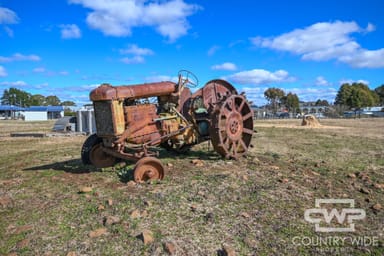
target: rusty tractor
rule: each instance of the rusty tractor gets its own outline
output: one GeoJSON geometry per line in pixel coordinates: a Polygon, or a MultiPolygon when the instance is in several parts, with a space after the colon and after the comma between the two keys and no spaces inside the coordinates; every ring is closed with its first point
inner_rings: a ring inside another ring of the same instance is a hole
{"type": "Polygon", "coordinates": [[[104,83],[90,93],[90,98],[93,102],[97,133],[89,136],[84,143],[81,152],[82,162],[101,168],[113,166],[119,159],[137,161],[134,170],[134,178],[136,182],[164,178],[164,167],[158,158],[158,151],[153,151],[154,145],[179,152],[184,152],[194,145],[210,140],[215,152],[228,159],[237,159],[246,153],[251,143],[253,131],[253,112],[244,94],[239,94],[229,82],[219,79],[209,81],[203,87],[192,93],[190,89],[198,86],[198,80],[194,74],[183,69],[178,75],[178,82],[163,82],[149,83],[127,86],[112,86],[104,83]]]}

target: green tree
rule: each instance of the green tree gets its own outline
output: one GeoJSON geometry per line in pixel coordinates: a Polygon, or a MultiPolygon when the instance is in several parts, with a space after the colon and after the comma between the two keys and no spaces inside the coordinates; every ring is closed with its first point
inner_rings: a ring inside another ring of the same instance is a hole
{"type": "Polygon", "coordinates": [[[315,106],[329,106],[329,102],[326,100],[324,100],[318,99],[315,104],[315,106]]]}
{"type": "Polygon", "coordinates": [[[64,106],[64,115],[67,116],[75,116],[76,114],[77,113],[73,111],[70,107],[76,106],[75,102],[71,101],[65,101],[60,103],[61,106],[64,106]]]}
{"type": "Polygon", "coordinates": [[[45,96],[38,94],[34,94],[36,95],[32,95],[30,99],[30,105],[33,106],[41,106],[45,104],[45,96]]]}
{"type": "Polygon", "coordinates": [[[45,104],[43,105],[52,106],[59,106],[61,102],[60,103],[60,99],[56,96],[52,95],[51,96],[47,96],[45,99],[45,104]]]}
{"type": "Polygon", "coordinates": [[[7,104],[10,105],[14,105],[18,106],[25,107],[30,105],[30,100],[31,94],[19,89],[15,88],[12,88],[4,90],[3,95],[1,98],[1,103],[5,105],[7,104]]]}
{"type": "Polygon", "coordinates": [[[275,111],[276,113],[278,104],[280,104],[282,100],[285,95],[285,93],[282,89],[276,88],[268,88],[264,93],[265,98],[269,101],[272,106],[274,113],[275,111]]]}
{"type": "Polygon", "coordinates": [[[351,94],[351,90],[352,90],[351,86],[349,83],[346,83],[342,84],[336,96],[335,103],[337,105],[347,105],[347,101],[351,94]]]}
{"type": "Polygon", "coordinates": [[[285,96],[284,96],[282,100],[285,105],[290,113],[291,111],[296,112],[299,108],[299,97],[297,95],[290,92],[285,96]]]}
{"type": "Polygon", "coordinates": [[[65,102],[61,102],[60,105],[63,106],[76,106],[76,103],[72,101],[63,101],[65,102]]]}
{"type": "Polygon", "coordinates": [[[375,88],[374,92],[375,91],[379,98],[379,104],[384,105],[384,84],[376,88],[375,88]]]}
{"type": "Polygon", "coordinates": [[[340,88],[337,94],[335,101],[335,105],[342,105],[347,106],[350,108],[357,108],[373,106],[378,104],[379,99],[379,95],[374,91],[370,90],[366,84],[360,83],[353,83],[352,85],[348,84],[343,84],[340,88]]]}

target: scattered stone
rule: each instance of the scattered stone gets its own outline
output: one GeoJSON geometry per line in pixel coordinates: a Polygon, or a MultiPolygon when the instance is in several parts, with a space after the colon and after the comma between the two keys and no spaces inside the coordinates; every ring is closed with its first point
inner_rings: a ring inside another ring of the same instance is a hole
{"type": "Polygon", "coordinates": [[[244,181],[248,181],[249,179],[247,175],[243,175],[242,178],[244,181]]]}
{"type": "Polygon", "coordinates": [[[270,166],[271,171],[272,170],[276,170],[274,171],[279,170],[280,170],[280,167],[278,166],[270,166]]]}
{"type": "Polygon", "coordinates": [[[227,256],[236,256],[236,253],[234,249],[229,245],[225,243],[223,243],[222,246],[222,255],[227,256]]]}
{"type": "Polygon", "coordinates": [[[117,224],[121,222],[121,219],[117,216],[105,216],[103,220],[104,226],[111,226],[117,224]]]}
{"type": "Polygon", "coordinates": [[[309,173],[314,176],[320,176],[320,173],[316,172],[312,170],[309,170],[309,173]]]}
{"type": "Polygon", "coordinates": [[[195,205],[191,205],[190,208],[192,211],[192,212],[196,212],[197,210],[197,206],[195,205]]]}
{"type": "Polygon", "coordinates": [[[28,247],[30,243],[30,239],[24,239],[20,241],[19,241],[16,246],[18,247],[16,248],[22,249],[28,247]]]}
{"type": "Polygon", "coordinates": [[[136,186],[136,182],[132,180],[128,182],[127,185],[129,187],[135,187],[136,186]]]}
{"type": "Polygon", "coordinates": [[[143,210],[140,215],[142,217],[147,217],[148,215],[148,211],[147,210],[143,210]]]}
{"type": "Polygon", "coordinates": [[[12,199],[8,196],[4,196],[0,197],[0,205],[2,208],[6,208],[12,205],[12,199]]]}
{"type": "Polygon", "coordinates": [[[139,238],[143,241],[144,245],[146,245],[150,244],[154,242],[154,239],[152,231],[148,230],[144,230],[139,236],[139,238]]]}
{"type": "Polygon", "coordinates": [[[383,184],[377,183],[375,183],[374,186],[375,188],[380,189],[384,189],[384,182],[383,184]]]}
{"type": "Polygon", "coordinates": [[[372,209],[376,210],[374,211],[378,211],[382,210],[382,205],[378,203],[376,203],[376,204],[372,206],[372,209]]]}
{"type": "Polygon", "coordinates": [[[79,188],[79,193],[89,193],[93,191],[94,190],[90,187],[87,186],[79,188]]]}
{"type": "Polygon", "coordinates": [[[247,212],[243,212],[239,215],[245,218],[250,218],[251,217],[247,212]]]}
{"type": "Polygon", "coordinates": [[[199,159],[194,159],[190,161],[192,162],[191,163],[195,165],[196,167],[200,167],[204,166],[204,161],[199,159]]]}
{"type": "Polygon", "coordinates": [[[172,242],[165,242],[164,245],[164,250],[170,255],[175,255],[176,253],[176,247],[174,243],[172,242]]]}
{"type": "Polygon", "coordinates": [[[22,226],[16,227],[10,232],[13,234],[18,235],[29,231],[33,229],[33,226],[31,225],[24,225],[22,226]]]}
{"type": "Polygon", "coordinates": [[[245,240],[243,240],[246,245],[250,248],[256,249],[257,247],[257,241],[248,235],[243,239],[245,240]]]}
{"type": "Polygon", "coordinates": [[[113,201],[110,197],[107,201],[108,206],[112,206],[113,205],[113,201]]]}
{"type": "Polygon", "coordinates": [[[105,228],[100,228],[89,232],[88,236],[91,238],[96,238],[101,236],[107,233],[107,229],[105,228]]]}
{"type": "Polygon", "coordinates": [[[173,167],[174,165],[171,163],[167,163],[168,168],[169,167],[173,167]]]}
{"type": "Polygon", "coordinates": [[[278,181],[282,183],[287,183],[290,181],[286,178],[279,178],[278,181]]]}
{"type": "Polygon", "coordinates": [[[352,173],[348,173],[350,174],[347,174],[347,177],[354,179],[356,178],[356,174],[352,173]]]}
{"type": "Polygon", "coordinates": [[[100,204],[97,209],[99,210],[97,211],[101,211],[105,210],[105,206],[100,204]]]}
{"type": "Polygon", "coordinates": [[[358,172],[357,175],[361,180],[366,181],[370,181],[370,177],[365,173],[361,172],[358,172]]]}
{"type": "Polygon", "coordinates": [[[132,211],[130,217],[133,219],[140,218],[141,216],[140,211],[138,209],[134,209],[136,210],[132,211]]]}
{"type": "Polygon", "coordinates": [[[370,194],[370,191],[367,189],[363,187],[361,189],[360,187],[360,192],[366,194],[370,194]]]}
{"type": "Polygon", "coordinates": [[[68,252],[66,256],[77,256],[77,253],[73,251],[69,252],[68,252]]]}

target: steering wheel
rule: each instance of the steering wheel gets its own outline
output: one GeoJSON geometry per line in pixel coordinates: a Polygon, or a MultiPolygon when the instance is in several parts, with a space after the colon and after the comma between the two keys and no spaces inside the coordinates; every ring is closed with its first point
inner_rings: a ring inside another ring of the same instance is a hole
{"type": "Polygon", "coordinates": [[[186,86],[190,88],[194,88],[198,86],[198,78],[191,72],[187,70],[180,70],[178,73],[179,81],[182,86],[186,85],[186,86]]]}

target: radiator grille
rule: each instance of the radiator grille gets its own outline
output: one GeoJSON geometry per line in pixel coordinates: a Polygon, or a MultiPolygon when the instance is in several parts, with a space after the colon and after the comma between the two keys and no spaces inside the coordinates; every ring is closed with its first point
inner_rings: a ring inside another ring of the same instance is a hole
{"type": "Polygon", "coordinates": [[[112,106],[112,102],[110,101],[98,101],[94,102],[94,110],[96,122],[96,127],[98,136],[109,136],[114,135],[113,119],[112,106]]]}

